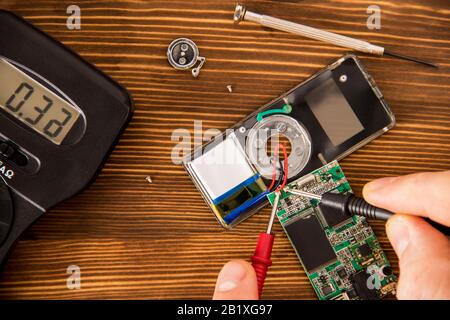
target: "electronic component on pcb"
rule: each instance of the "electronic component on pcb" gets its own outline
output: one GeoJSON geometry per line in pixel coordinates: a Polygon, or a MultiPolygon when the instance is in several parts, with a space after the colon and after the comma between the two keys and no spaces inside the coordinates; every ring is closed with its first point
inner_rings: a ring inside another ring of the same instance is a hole
{"type": "Polygon", "coordinates": [[[332,284],[326,284],[326,285],[321,288],[321,289],[323,296],[327,296],[334,292],[334,288],[332,284]]]}
{"type": "Polygon", "coordinates": [[[382,275],[386,277],[391,276],[393,273],[392,267],[389,265],[384,265],[383,267],[382,265],[381,271],[382,275]]]}
{"type": "Polygon", "coordinates": [[[369,277],[372,276],[365,271],[361,271],[351,276],[351,281],[352,285],[356,292],[359,297],[364,300],[375,300],[379,299],[379,295],[375,287],[376,286],[369,286],[368,283],[370,281],[369,277]]]}
{"type": "Polygon", "coordinates": [[[365,243],[358,248],[359,254],[360,252],[361,257],[367,257],[371,255],[372,255],[372,249],[369,244],[365,243]]]}
{"type": "Polygon", "coordinates": [[[346,268],[341,268],[336,271],[338,276],[342,279],[345,279],[347,277],[347,273],[345,269],[346,268]]]}
{"type": "Polygon", "coordinates": [[[336,260],[336,255],[332,248],[330,243],[323,230],[316,216],[314,215],[307,216],[309,217],[299,219],[286,225],[285,229],[296,251],[301,258],[306,270],[311,271],[319,267],[330,264],[336,260]]]}
{"type": "Polygon", "coordinates": [[[395,294],[396,292],[396,283],[388,283],[380,289],[380,292],[382,296],[384,296],[390,294],[395,294]]]}

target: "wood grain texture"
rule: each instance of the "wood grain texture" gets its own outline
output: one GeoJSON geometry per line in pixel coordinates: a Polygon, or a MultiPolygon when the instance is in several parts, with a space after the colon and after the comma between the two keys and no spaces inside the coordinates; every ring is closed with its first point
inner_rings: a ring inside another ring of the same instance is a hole
{"type": "MultiPolygon", "coordinates": [[[[132,0],[124,1],[58,0],[24,1],[0,0],[0,7],[16,12],[71,48],[126,87],[134,98],[136,110],[132,122],[98,178],[88,190],[51,210],[22,236],[0,278],[0,299],[107,298],[122,299],[211,298],[217,273],[225,262],[233,258],[248,258],[252,253],[257,235],[266,225],[269,210],[263,210],[229,233],[221,229],[182,167],[171,162],[171,151],[177,142],[170,139],[174,129],[183,128],[193,132],[194,120],[203,120],[203,129],[226,129],[258,107],[278,96],[344,53],[344,49],[268,29],[249,23],[233,26],[232,19],[235,1],[148,1],[132,0]],[[199,78],[194,80],[188,72],[175,71],[167,63],[165,53],[170,41],[181,36],[190,38],[197,42],[207,62],[199,78]],[[82,30],[66,29],[66,7],[72,4],[80,5],[82,12],[82,30]],[[82,273],[82,289],[69,291],[66,286],[66,268],[70,265],[79,265],[82,273]],[[225,88],[228,84],[233,85],[233,94],[225,88]],[[146,176],[152,176],[153,184],[146,182],[146,176]]],[[[352,186],[358,194],[366,182],[375,178],[428,170],[450,170],[450,10],[447,0],[418,1],[333,0],[327,1],[306,0],[302,1],[245,1],[249,9],[370,41],[403,53],[422,57],[441,64],[439,70],[397,60],[361,55],[362,60],[379,85],[398,120],[395,129],[340,162],[352,186]],[[382,29],[370,31],[366,28],[367,6],[377,3],[382,9],[382,29]]],[[[276,224],[276,239],[272,266],[267,280],[264,298],[287,299],[316,299],[315,295],[287,239],[276,224]]],[[[396,257],[387,240],[382,222],[372,222],[373,227],[398,274],[396,257]]]]}

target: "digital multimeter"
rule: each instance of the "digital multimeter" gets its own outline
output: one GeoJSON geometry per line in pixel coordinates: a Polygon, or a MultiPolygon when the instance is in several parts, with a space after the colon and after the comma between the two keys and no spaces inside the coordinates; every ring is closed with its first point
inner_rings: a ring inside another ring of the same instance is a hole
{"type": "Polygon", "coordinates": [[[127,91],[115,82],[60,43],[12,13],[4,10],[0,10],[0,263],[3,261],[11,246],[23,231],[51,207],[74,195],[83,189],[93,180],[131,118],[132,112],[132,101],[127,91]]]}

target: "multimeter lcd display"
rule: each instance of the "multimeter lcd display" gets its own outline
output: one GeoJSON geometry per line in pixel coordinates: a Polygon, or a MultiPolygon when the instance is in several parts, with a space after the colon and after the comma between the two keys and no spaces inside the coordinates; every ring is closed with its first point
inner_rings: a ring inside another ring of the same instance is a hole
{"type": "Polygon", "coordinates": [[[0,108],[4,110],[57,145],[61,144],[80,115],[80,112],[73,106],[49,90],[4,59],[0,59],[0,108]]]}

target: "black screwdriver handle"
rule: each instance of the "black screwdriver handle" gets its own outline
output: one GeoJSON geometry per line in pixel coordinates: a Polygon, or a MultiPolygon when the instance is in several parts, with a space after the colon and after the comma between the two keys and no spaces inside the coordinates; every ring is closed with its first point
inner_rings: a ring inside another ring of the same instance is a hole
{"type": "MultiPolygon", "coordinates": [[[[339,193],[331,193],[329,192],[322,195],[321,206],[326,206],[341,212],[346,215],[356,215],[363,216],[370,219],[383,220],[388,220],[395,213],[384,209],[373,206],[364,200],[350,193],[343,195],[339,193]]],[[[424,218],[429,224],[447,236],[450,236],[450,227],[438,223],[428,218],[424,218]]]]}

